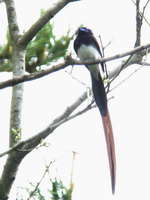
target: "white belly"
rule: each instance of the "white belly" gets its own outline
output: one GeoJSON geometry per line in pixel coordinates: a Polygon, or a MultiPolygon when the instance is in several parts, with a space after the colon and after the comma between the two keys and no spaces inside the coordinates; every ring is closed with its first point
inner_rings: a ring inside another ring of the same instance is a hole
{"type": "MultiPolygon", "coordinates": [[[[90,62],[100,59],[100,55],[98,51],[93,47],[89,45],[90,46],[82,45],[81,46],[78,50],[78,56],[80,59],[80,60],[84,62],[85,61],[90,62]]],[[[96,79],[100,78],[98,77],[98,73],[100,72],[99,68],[99,64],[94,64],[92,65],[88,65],[86,66],[88,69],[93,75],[96,79]]]]}

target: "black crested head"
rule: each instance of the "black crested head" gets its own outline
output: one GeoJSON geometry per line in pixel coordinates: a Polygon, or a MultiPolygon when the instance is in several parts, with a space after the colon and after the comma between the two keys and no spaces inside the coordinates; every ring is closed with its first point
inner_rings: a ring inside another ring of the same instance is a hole
{"type": "Polygon", "coordinates": [[[80,27],[77,31],[77,33],[76,31],[77,36],[74,42],[74,48],[77,54],[79,53],[77,52],[81,45],[84,45],[82,44],[89,46],[87,45],[91,45],[97,49],[101,56],[102,56],[101,53],[99,45],[94,36],[92,31],[88,28],[84,27],[80,27]]]}

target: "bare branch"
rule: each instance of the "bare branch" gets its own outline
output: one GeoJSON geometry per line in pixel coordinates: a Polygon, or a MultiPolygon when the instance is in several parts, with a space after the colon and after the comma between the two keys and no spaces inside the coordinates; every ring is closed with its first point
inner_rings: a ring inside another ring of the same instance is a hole
{"type": "MultiPolygon", "coordinates": [[[[0,154],[0,158],[1,157],[5,155],[9,154],[13,152],[19,152],[23,154],[27,154],[31,151],[39,144],[40,144],[41,140],[45,139],[48,135],[49,135],[58,127],[64,123],[76,117],[76,116],[81,114],[81,111],[74,115],[70,116],[87,98],[87,94],[85,91],[76,101],[65,110],[62,114],[55,118],[49,126],[42,131],[37,134],[34,136],[24,141],[22,141],[13,147],[4,152],[0,154]]],[[[84,110],[83,108],[82,113],[85,112],[84,110]]],[[[88,106],[88,110],[89,108],[91,106],[88,106]]]]}
{"type": "MultiPolygon", "coordinates": [[[[82,62],[78,60],[74,59],[70,57],[65,60],[64,62],[57,65],[55,65],[50,68],[49,69],[38,72],[32,74],[15,77],[15,78],[4,81],[0,83],[0,89],[7,88],[5,87],[10,87],[20,83],[29,81],[37,79],[52,73],[57,71],[61,70],[70,65],[79,65],[94,64],[111,61],[117,59],[131,55],[138,53],[139,51],[142,52],[142,56],[144,56],[146,53],[146,51],[142,51],[150,48],[150,44],[146,44],[135,48],[131,50],[121,54],[117,54],[109,57],[103,58],[99,60],[92,62],[82,62]]],[[[114,76],[116,72],[113,70],[112,74],[110,71],[109,76],[110,77],[114,76]]],[[[132,64],[134,63],[138,63],[138,59],[137,58],[136,60],[134,56],[134,62],[132,59],[132,64]]],[[[118,68],[116,71],[118,72],[118,68]]]]}

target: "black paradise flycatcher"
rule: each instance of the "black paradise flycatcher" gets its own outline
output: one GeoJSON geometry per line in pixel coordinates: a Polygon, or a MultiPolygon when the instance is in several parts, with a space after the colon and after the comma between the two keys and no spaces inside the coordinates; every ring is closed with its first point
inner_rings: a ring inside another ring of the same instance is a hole
{"type": "MultiPolygon", "coordinates": [[[[113,133],[108,107],[107,102],[107,98],[104,86],[100,72],[99,68],[99,64],[94,64],[90,65],[86,65],[87,68],[90,72],[92,84],[92,88],[95,100],[96,103],[99,109],[102,119],[103,127],[104,129],[107,148],[109,162],[111,179],[112,189],[112,193],[116,192],[115,191],[116,168],[116,162],[115,149],[113,133]]],[[[80,60],[84,62],[87,61],[91,62],[99,59],[102,57],[102,54],[98,43],[91,30],[85,27],[80,27],[77,32],[77,36],[74,42],[74,48],[77,55],[80,59],[80,60]]],[[[104,66],[102,62],[101,65],[103,72],[104,70],[104,66]]]]}

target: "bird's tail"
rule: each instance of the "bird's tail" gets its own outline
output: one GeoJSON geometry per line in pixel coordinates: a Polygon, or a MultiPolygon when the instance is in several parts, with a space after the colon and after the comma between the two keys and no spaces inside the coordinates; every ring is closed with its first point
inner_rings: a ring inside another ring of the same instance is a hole
{"type": "Polygon", "coordinates": [[[92,84],[92,88],[96,103],[100,111],[102,118],[103,125],[105,134],[107,149],[109,162],[111,179],[112,189],[112,193],[116,192],[115,191],[115,187],[116,171],[116,164],[115,147],[113,135],[113,132],[111,122],[107,105],[107,99],[106,95],[105,90],[102,79],[99,73],[99,77],[98,81],[91,73],[92,84]]]}
{"type": "Polygon", "coordinates": [[[111,178],[112,192],[114,195],[115,189],[116,173],[116,164],[115,147],[113,133],[111,122],[109,114],[109,112],[106,112],[108,113],[104,116],[102,116],[102,120],[104,129],[106,142],[108,155],[110,171],[111,178]]]}

